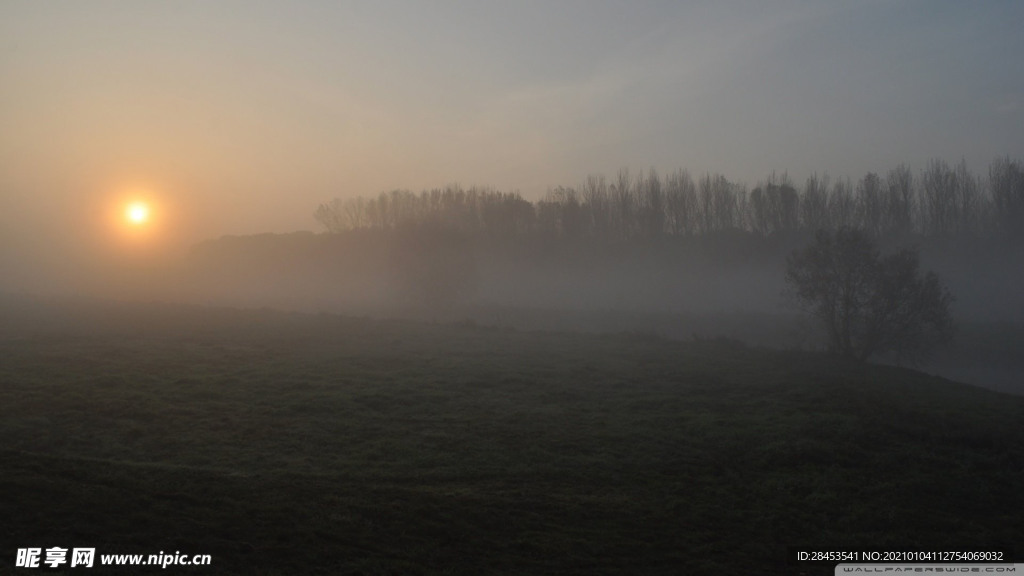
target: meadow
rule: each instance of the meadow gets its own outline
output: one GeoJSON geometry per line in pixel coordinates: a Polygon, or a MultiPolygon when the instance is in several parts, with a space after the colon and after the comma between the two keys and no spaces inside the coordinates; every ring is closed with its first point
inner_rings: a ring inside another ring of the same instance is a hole
{"type": "MultiPolygon", "coordinates": [[[[95,547],[98,553],[210,553],[211,567],[168,567],[168,573],[243,574],[832,574],[832,567],[795,566],[786,561],[789,546],[953,549],[1020,546],[1024,535],[1024,399],[894,367],[843,363],[819,354],[748,347],[726,338],[682,342],[647,334],[580,334],[492,328],[471,323],[449,324],[178,305],[64,301],[15,297],[0,305],[0,573],[33,573],[13,566],[18,547],[95,547]]],[[[39,572],[77,574],[84,569],[43,569],[39,572]]],[[[148,567],[114,573],[156,573],[148,567]]]]}

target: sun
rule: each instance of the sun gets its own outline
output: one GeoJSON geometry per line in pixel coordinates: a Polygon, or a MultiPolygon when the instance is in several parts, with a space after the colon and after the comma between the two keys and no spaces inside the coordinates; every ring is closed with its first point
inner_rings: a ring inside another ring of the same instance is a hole
{"type": "Polygon", "coordinates": [[[129,223],[136,225],[141,225],[146,223],[150,217],[150,210],[147,204],[140,202],[135,202],[128,205],[125,210],[125,217],[129,223]]]}
{"type": "Polygon", "coordinates": [[[171,220],[167,197],[148,187],[133,185],[128,185],[112,190],[103,200],[103,208],[97,205],[94,214],[102,217],[95,220],[96,231],[110,242],[111,254],[116,253],[134,258],[149,258],[162,251],[168,246],[171,220]]]}

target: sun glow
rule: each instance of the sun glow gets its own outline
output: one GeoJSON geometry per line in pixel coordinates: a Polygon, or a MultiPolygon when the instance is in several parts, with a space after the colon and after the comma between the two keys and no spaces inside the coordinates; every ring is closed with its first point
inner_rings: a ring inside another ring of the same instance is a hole
{"type": "Polygon", "coordinates": [[[102,242],[104,253],[111,258],[135,266],[148,262],[155,262],[182,248],[178,205],[171,194],[165,192],[173,186],[165,183],[148,183],[138,184],[129,184],[109,186],[106,191],[97,193],[93,222],[98,240],[102,242]]]}
{"type": "Polygon", "coordinates": [[[115,242],[119,250],[127,250],[136,254],[150,254],[158,245],[163,243],[167,230],[167,205],[148,187],[142,188],[133,186],[121,193],[108,197],[107,216],[105,221],[106,231],[115,242]]]}
{"type": "Polygon", "coordinates": [[[147,222],[150,217],[150,210],[147,204],[140,202],[135,202],[128,205],[125,211],[125,216],[129,223],[136,225],[141,225],[147,222]]]}

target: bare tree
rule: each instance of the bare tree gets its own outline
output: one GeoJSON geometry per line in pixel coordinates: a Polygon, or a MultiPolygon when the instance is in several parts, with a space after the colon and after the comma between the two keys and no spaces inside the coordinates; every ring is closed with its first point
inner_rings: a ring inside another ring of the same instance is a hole
{"type": "Polygon", "coordinates": [[[826,229],[830,227],[829,218],[829,193],[830,179],[827,174],[820,177],[815,173],[807,179],[802,200],[800,204],[801,218],[804,228],[812,230],[826,229]]]}
{"type": "Polygon", "coordinates": [[[722,174],[716,174],[713,180],[713,207],[714,213],[713,226],[716,231],[727,231],[736,228],[738,219],[737,214],[738,208],[736,186],[730,182],[722,174]]]}
{"type": "Polygon", "coordinates": [[[885,220],[887,212],[881,180],[877,174],[869,172],[859,181],[856,190],[860,226],[872,236],[877,237],[881,235],[885,227],[885,220]]]}
{"type": "Polygon", "coordinates": [[[917,179],[904,164],[881,176],[870,172],[854,184],[850,180],[811,175],[800,194],[785,173],[772,175],[749,192],[720,174],[705,173],[696,182],[682,169],[661,178],[654,169],[635,175],[622,168],[614,180],[592,175],[576,188],[556,186],[541,201],[529,202],[517,194],[476,187],[466,190],[456,185],[414,193],[402,190],[320,204],[313,216],[330,233],[352,230],[392,230],[410,223],[438,223],[472,236],[505,237],[539,232],[547,238],[586,238],[623,241],[664,236],[690,236],[737,229],[765,237],[802,230],[861,228],[872,237],[905,237],[915,232],[928,236],[960,236],[966,234],[1000,234],[1004,236],[1024,236],[1024,174],[1020,162],[1007,159],[993,161],[986,183],[969,171],[963,160],[955,166],[933,159],[917,179]]]}
{"type": "Polygon", "coordinates": [[[829,219],[832,229],[836,230],[844,228],[852,228],[858,225],[857,219],[856,200],[853,193],[851,184],[849,180],[837,179],[833,185],[832,191],[829,197],[829,219]]]}
{"type": "Polygon", "coordinates": [[[902,164],[894,169],[890,170],[887,176],[886,203],[886,234],[906,235],[913,230],[915,208],[914,195],[915,197],[913,176],[909,168],[902,164]]]}
{"type": "Polygon", "coordinates": [[[751,191],[749,199],[749,213],[748,218],[750,229],[753,233],[762,236],[766,236],[770,231],[770,218],[767,195],[762,186],[757,186],[751,191]]]}
{"type": "Polygon", "coordinates": [[[1024,238],[1024,168],[1019,161],[1012,161],[1008,157],[995,160],[989,167],[989,183],[991,190],[995,223],[999,232],[1005,237],[1024,238]]]}
{"type": "Polygon", "coordinates": [[[635,227],[636,197],[634,191],[633,182],[628,169],[624,168],[618,172],[616,182],[612,187],[613,220],[618,240],[632,238],[635,227]]]}
{"type": "Polygon", "coordinates": [[[893,354],[899,359],[918,359],[935,345],[949,337],[952,327],[949,308],[953,298],[933,272],[921,274],[917,252],[907,249],[883,257],[866,233],[845,227],[835,232],[819,231],[813,244],[790,255],[787,260],[786,281],[798,304],[822,323],[827,335],[829,351],[862,362],[877,354],[893,354]]]}
{"type": "Polygon", "coordinates": [[[955,173],[944,160],[932,159],[922,174],[921,183],[921,207],[924,232],[932,236],[950,236],[956,231],[958,220],[958,188],[955,173]]]}
{"type": "Polygon", "coordinates": [[[647,177],[639,177],[637,181],[637,194],[639,207],[640,227],[642,235],[646,237],[657,238],[663,234],[665,225],[665,200],[660,178],[654,168],[651,168],[647,177]]]}
{"type": "Polygon", "coordinates": [[[314,213],[314,219],[318,222],[330,233],[337,233],[346,229],[342,217],[344,209],[343,210],[344,203],[339,199],[335,199],[330,202],[320,204],[314,213]]]}
{"type": "Polygon", "coordinates": [[[666,188],[666,201],[669,226],[671,234],[676,236],[691,235],[694,231],[696,215],[697,198],[694,183],[689,173],[684,170],[680,170],[667,177],[666,188]]]}
{"type": "Polygon", "coordinates": [[[710,173],[707,173],[700,178],[698,183],[697,210],[699,229],[702,234],[707,234],[714,230],[714,179],[710,173]]]}
{"type": "Polygon", "coordinates": [[[606,178],[590,175],[580,188],[584,207],[589,214],[592,221],[594,235],[604,240],[609,236],[611,224],[611,203],[606,178]]]}
{"type": "Polygon", "coordinates": [[[572,188],[560,186],[546,194],[546,200],[549,210],[554,210],[554,216],[547,216],[554,219],[554,226],[557,231],[557,235],[568,238],[576,238],[586,235],[589,231],[589,218],[579,200],[579,195],[576,190],[572,188]]]}
{"type": "Polygon", "coordinates": [[[785,171],[777,182],[774,173],[768,184],[768,195],[772,216],[774,232],[787,232],[796,230],[799,220],[799,196],[788,175],[785,171]]]}

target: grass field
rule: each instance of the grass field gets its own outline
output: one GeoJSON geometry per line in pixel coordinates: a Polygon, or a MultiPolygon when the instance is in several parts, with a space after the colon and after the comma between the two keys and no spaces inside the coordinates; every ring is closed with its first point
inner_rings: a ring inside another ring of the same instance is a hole
{"type": "Polygon", "coordinates": [[[842,364],[818,355],[746,348],[729,341],[676,342],[652,336],[537,333],[477,327],[181,306],[49,302],[20,298],[0,306],[0,572],[62,574],[62,570],[13,568],[18,547],[95,547],[98,554],[175,552],[212,555],[210,567],[137,568],[137,573],[280,574],[831,574],[833,569],[788,566],[787,546],[952,548],[1024,546],[1024,400],[898,368],[842,364]]]}

